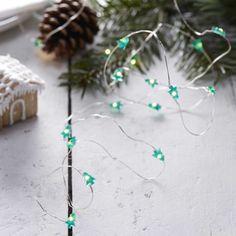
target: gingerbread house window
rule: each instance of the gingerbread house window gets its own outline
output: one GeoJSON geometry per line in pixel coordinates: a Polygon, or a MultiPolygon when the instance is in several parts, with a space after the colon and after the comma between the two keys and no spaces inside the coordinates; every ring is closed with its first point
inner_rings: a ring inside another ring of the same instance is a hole
{"type": "Polygon", "coordinates": [[[37,113],[37,100],[38,92],[44,88],[44,83],[41,79],[25,66],[15,59],[9,56],[0,56],[0,128],[11,125],[19,121],[35,116],[37,113]]]}

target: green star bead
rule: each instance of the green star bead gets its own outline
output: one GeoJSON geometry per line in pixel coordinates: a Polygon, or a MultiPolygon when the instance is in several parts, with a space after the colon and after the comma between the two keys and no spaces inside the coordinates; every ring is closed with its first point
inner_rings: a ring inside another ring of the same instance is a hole
{"type": "Polygon", "coordinates": [[[61,135],[64,137],[62,138],[67,138],[71,136],[71,125],[66,125],[64,129],[61,133],[61,135]]]}
{"type": "Polygon", "coordinates": [[[113,102],[109,104],[110,108],[115,111],[120,111],[123,105],[124,104],[120,101],[116,101],[118,102],[113,102]]]}
{"type": "Polygon", "coordinates": [[[160,159],[158,160],[164,161],[165,159],[165,157],[161,150],[162,149],[155,149],[152,156],[155,158],[160,159]]]}
{"type": "Polygon", "coordinates": [[[211,93],[213,95],[217,94],[216,93],[216,90],[214,86],[208,86],[208,90],[210,94],[211,93]]]}
{"type": "Polygon", "coordinates": [[[67,147],[70,149],[71,149],[76,145],[77,139],[76,137],[70,137],[67,143],[67,147]]]}
{"type": "Polygon", "coordinates": [[[176,86],[172,86],[172,84],[169,88],[168,92],[175,100],[179,99],[179,95],[178,90],[176,86]]]}
{"type": "Polygon", "coordinates": [[[215,26],[214,27],[213,25],[212,30],[214,33],[219,35],[223,37],[226,37],[226,33],[222,28],[215,26]]]}
{"type": "Polygon", "coordinates": [[[159,111],[161,109],[161,105],[157,103],[153,102],[154,103],[150,103],[149,102],[148,107],[154,110],[159,111]]]}
{"type": "Polygon", "coordinates": [[[203,52],[204,51],[202,39],[198,38],[199,39],[194,40],[192,43],[193,48],[197,51],[199,52],[203,52]]]}
{"type": "Polygon", "coordinates": [[[74,213],[70,214],[70,215],[65,223],[67,224],[69,229],[70,229],[75,226],[76,215],[77,214],[74,213]]]}
{"type": "Polygon", "coordinates": [[[87,173],[88,172],[84,172],[83,175],[84,179],[86,183],[86,185],[91,186],[95,183],[95,178],[87,173]]]}
{"type": "Polygon", "coordinates": [[[123,80],[124,75],[124,71],[123,68],[119,68],[117,69],[116,69],[112,76],[112,80],[117,81],[118,81],[122,82],[123,80]]]}
{"type": "Polygon", "coordinates": [[[34,42],[35,47],[40,48],[44,47],[43,46],[42,40],[38,38],[36,38],[34,42]]]}
{"type": "Polygon", "coordinates": [[[146,79],[145,81],[149,86],[153,88],[157,86],[158,84],[158,83],[156,79],[146,79]]]}
{"type": "Polygon", "coordinates": [[[127,37],[125,38],[119,39],[117,42],[119,48],[125,50],[129,42],[129,38],[127,37]]]}

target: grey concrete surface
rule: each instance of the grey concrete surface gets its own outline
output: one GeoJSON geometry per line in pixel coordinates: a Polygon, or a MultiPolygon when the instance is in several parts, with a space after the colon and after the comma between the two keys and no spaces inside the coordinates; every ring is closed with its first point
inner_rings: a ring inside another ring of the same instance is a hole
{"type": "MultiPolygon", "coordinates": [[[[216,114],[213,126],[206,135],[199,137],[190,136],[184,129],[178,113],[168,112],[157,113],[138,106],[124,107],[123,114],[114,116],[130,135],[147,141],[161,147],[166,155],[166,167],[157,184],[145,183],[116,162],[109,160],[103,151],[94,145],[81,142],[74,149],[74,165],[78,168],[87,171],[97,178],[94,187],[94,201],[91,208],[79,212],[75,235],[88,236],[160,236],[236,236],[236,116],[235,81],[230,79],[220,84],[216,97],[216,114]]],[[[67,207],[65,197],[65,191],[60,173],[47,177],[51,172],[59,167],[66,152],[64,143],[60,136],[67,113],[66,89],[60,86],[57,78],[65,68],[64,63],[46,63],[39,59],[31,40],[38,34],[34,23],[27,22],[23,33],[18,28],[0,35],[0,54],[10,54],[26,65],[46,81],[46,90],[39,96],[39,113],[37,118],[15,125],[0,132],[0,236],[65,236],[67,231],[65,224],[45,215],[34,200],[36,196],[49,212],[66,219],[67,207]]],[[[161,170],[161,163],[152,159],[152,153],[143,145],[132,142],[123,136],[111,122],[100,120],[89,120],[75,125],[74,131],[79,139],[94,139],[101,143],[115,156],[143,174],[153,176],[161,170]]],[[[121,95],[132,98],[143,96],[147,91],[138,73],[132,73],[129,84],[119,91],[121,95]]],[[[73,112],[77,111],[96,101],[112,101],[115,96],[105,97],[98,93],[92,94],[88,93],[81,102],[80,92],[73,90],[73,112]]],[[[186,116],[188,124],[195,130],[201,130],[206,125],[207,113],[212,106],[208,102],[200,108],[200,113],[186,116]]],[[[74,174],[74,199],[77,204],[85,204],[89,196],[80,177],[74,174]]],[[[166,77],[163,63],[157,62],[150,72],[149,76],[154,76],[161,81],[165,81],[166,77]]],[[[171,75],[177,83],[183,82],[183,75],[174,69],[174,58],[170,58],[171,75]]],[[[165,94],[157,91],[156,98],[163,104],[174,106],[173,101],[165,94]]],[[[183,103],[190,104],[200,96],[196,92],[184,94],[183,103]]],[[[104,107],[88,111],[91,112],[101,112],[109,114],[104,107]]]]}

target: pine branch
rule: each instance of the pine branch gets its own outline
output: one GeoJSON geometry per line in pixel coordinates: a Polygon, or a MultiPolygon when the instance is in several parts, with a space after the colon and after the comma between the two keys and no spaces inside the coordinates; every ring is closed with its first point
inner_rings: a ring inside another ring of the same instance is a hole
{"type": "MultiPolygon", "coordinates": [[[[233,9],[236,9],[236,1],[232,0],[198,0],[194,1],[192,0],[188,1],[190,5],[189,11],[185,11],[185,16],[190,24],[197,30],[202,31],[206,29],[210,29],[213,25],[217,25],[223,28],[227,32],[227,36],[232,44],[232,49],[230,53],[225,57],[215,64],[214,68],[218,76],[217,81],[220,79],[227,78],[231,75],[236,75],[236,28],[235,30],[236,19],[235,14],[233,9]],[[225,73],[222,73],[222,67],[224,71],[225,69],[225,73]]],[[[187,52],[184,52],[182,58],[183,60],[181,64],[185,65],[187,69],[185,71],[189,80],[198,74],[200,68],[206,68],[209,63],[208,61],[202,59],[202,55],[198,55],[195,52],[195,57],[191,58],[187,52]]],[[[203,38],[204,42],[204,46],[207,52],[213,60],[215,58],[227,49],[226,43],[221,39],[216,36],[206,35],[208,36],[203,38]]],[[[211,70],[208,74],[210,78],[213,73],[211,70]]]]}
{"type": "MultiPolygon", "coordinates": [[[[106,58],[104,51],[115,46],[117,39],[121,38],[131,32],[143,29],[153,30],[161,22],[178,25],[185,32],[190,33],[188,29],[183,25],[180,17],[174,7],[172,0],[151,0],[147,1],[143,0],[108,0],[106,5],[99,4],[98,0],[94,0],[94,5],[100,14],[100,25],[103,26],[101,30],[101,40],[95,48],[84,53],[80,59],[73,65],[72,80],[72,85],[78,86],[84,89],[91,87],[100,89],[105,92],[103,77],[103,69],[106,58]]],[[[226,72],[226,76],[236,74],[236,31],[234,26],[236,18],[232,9],[236,9],[236,0],[189,0],[180,2],[180,7],[188,21],[192,26],[200,31],[211,28],[212,25],[218,25],[223,27],[227,32],[233,47],[232,51],[229,56],[225,58],[215,65],[214,69],[218,75],[222,74],[222,66],[226,72]]],[[[177,30],[162,30],[158,33],[165,47],[169,50],[172,55],[176,55],[178,58],[177,69],[185,71],[187,79],[192,79],[195,75],[199,74],[199,70],[207,67],[209,62],[203,55],[198,53],[191,48],[192,41],[177,30]]],[[[155,40],[151,40],[140,53],[138,63],[136,67],[141,73],[145,73],[153,64],[156,58],[161,59],[161,52],[159,47],[155,40]]],[[[122,65],[125,61],[132,48],[139,48],[146,35],[141,34],[135,36],[126,52],[118,52],[112,62],[112,68],[106,72],[108,79],[116,68],[122,65]]],[[[204,45],[211,58],[214,58],[225,50],[225,43],[217,37],[211,38],[206,37],[204,39],[204,45]]],[[[68,75],[64,74],[61,78],[67,81],[68,75]]],[[[210,78],[212,74],[211,70],[208,75],[210,78]]]]}

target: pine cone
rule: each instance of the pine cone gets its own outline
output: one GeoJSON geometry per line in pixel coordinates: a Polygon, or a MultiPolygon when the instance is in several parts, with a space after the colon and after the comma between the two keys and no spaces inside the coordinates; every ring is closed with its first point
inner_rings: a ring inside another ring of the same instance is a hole
{"type": "Polygon", "coordinates": [[[60,0],[55,3],[50,7],[46,9],[43,19],[39,26],[40,35],[39,38],[42,42],[43,45],[42,50],[48,53],[54,53],[58,57],[66,57],[71,56],[76,53],[77,49],[84,49],[87,42],[88,43],[93,43],[94,37],[97,33],[99,29],[97,23],[97,18],[96,13],[87,6],[85,6],[80,15],[74,20],[70,22],[68,26],[48,38],[48,36],[52,31],[65,24],[73,15],[77,14],[82,7],[82,3],[81,0],[60,0]]]}

